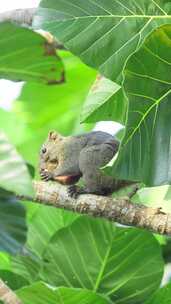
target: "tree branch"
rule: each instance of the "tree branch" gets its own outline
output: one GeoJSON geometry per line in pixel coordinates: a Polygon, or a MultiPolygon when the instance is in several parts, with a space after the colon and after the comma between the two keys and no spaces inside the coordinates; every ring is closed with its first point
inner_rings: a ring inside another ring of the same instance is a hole
{"type": "Polygon", "coordinates": [[[89,194],[87,195],[81,195],[76,199],[70,198],[67,193],[67,188],[61,185],[56,182],[50,182],[34,181],[35,194],[34,201],[40,203],[47,205],[51,205],[57,208],[61,208],[83,214],[87,214],[96,217],[100,217],[126,225],[142,228],[144,228],[153,232],[165,235],[171,235],[171,214],[167,214],[161,211],[161,208],[153,208],[144,206],[144,205],[132,203],[129,198],[114,198],[89,194]]]}
{"type": "Polygon", "coordinates": [[[1,300],[6,304],[22,304],[22,302],[18,298],[14,292],[4,283],[2,279],[0,279],[0,300],[1,300]]]}
{"type": "Polygon", "coordinates": [[[0,22],[8,21],[13,22],[15,22],[19,24],[24,24],[28,26],[31,26],[32,24],[33,17],[36,11],[36,8],[29,8],[25,9],[18,9],[5,12],[0,14],[0,22]]]}

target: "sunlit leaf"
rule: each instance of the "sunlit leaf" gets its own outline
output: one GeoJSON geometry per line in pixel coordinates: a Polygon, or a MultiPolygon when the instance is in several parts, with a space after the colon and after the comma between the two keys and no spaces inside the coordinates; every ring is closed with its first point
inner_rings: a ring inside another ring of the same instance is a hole
{"type": "Polygon", "coordinates": [[[1,187],[9,191],[16,193],[20,195],[32,196],[33,194],[33,188],[30,176],[24,161],[21,157],[17,152],[15,148],[9,142],[6,137],[3,133],[0,133],[0,187],[1,187]]]}
{"type": "Polygon", "coordinates": [[[162,211],[168,213],[166,212],[170,212],[171,214],[171,186],[165,185],[163,186],[155,187],[143,188],[139,190],[137,194],[137,198],[139,201],[141,203],[147,206],[150,206],[156,208],[161,208],[162,211]]]}
{"type": "Polygon", "coordinates": [[[121,123],[125,123],[125,119],[127,106],[126,99],[123,92],[122,88],[118,85],[110,80],[103,77],[98,76],[89,93],[85,102],[81,115],[81,121],[89,123],[92,122],[103,121],[107,120],[108,121],[116,121],[121,123]]]}
{"type": "Polygon", "coordinates": [[[0,270],[3,269],[10,270],[10,265],[11,267],[10,261],[11,263],[10,259],[10,255],[8,253],[4,252],[0,252],[0,270]]]}

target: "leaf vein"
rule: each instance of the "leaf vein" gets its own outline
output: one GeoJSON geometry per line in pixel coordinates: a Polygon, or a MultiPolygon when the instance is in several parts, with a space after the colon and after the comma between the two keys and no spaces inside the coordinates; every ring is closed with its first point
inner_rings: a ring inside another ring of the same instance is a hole
{"type": "Polygon", "coordinates": [[[155,5],[160,9],[160,11],[164,13],[164,15],[168,15],[167,14],[154,0],[151,0],[154,4],[155,5]]]}
{"type": "Polygon", "coordinates": [[[104,39],[104,37],[114,30],[114,29],[118,27],[125,18],[124,16],[122,19],[121,18],[117,24],[116,24],[106,32],[99,38],[94,41],[93,44],[82,52],[81,51],[80,56],[84,56],[84,52],[85,53],[96,46],[97,43],[103,39],[104,39]]]}

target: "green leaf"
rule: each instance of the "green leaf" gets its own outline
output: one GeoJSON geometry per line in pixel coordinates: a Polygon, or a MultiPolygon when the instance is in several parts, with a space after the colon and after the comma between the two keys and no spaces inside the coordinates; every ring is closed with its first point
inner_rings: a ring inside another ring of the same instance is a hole
{"type": "Polygon", "coordinates": [[[112,302],[108,301],[105,297],[98,295],[95,293],[91,291],[79,289],[75,289],[63,287],[56,288],[48,286],[41,282],[38,282],[30,286],[26,287],[25,287],[17,291],[17,294],[22,301],[23,304],[57,304],[77,304],[75,303],[84,304],[95,304],[93,303],[102,304],[108,304],[112,302]]]}
{"type": "Polygon", "coordinates": [[[171,96],[171,24],[160,28],[153,33],[146,41],[139,51],[130,58],[125,70],[125,82],[124,87],[129,100],[128,117],[125,134],[121,147],[118,159],[114,165],[112,173],[115,177],[132,180],[143,181],[146,185],[153,186],[171,183],[171,161],[170,157],[171,153],[170,137],[171,123],[171,108],[170,104],[171,96]]]}
{"type": "Polygon", "coordinates": [[[10,255],[5,252],[0,252],[0,270],[3,269],[9,270],[11,269],[11,265],[10,261],[11,263],[10,259],[10,255]]]}
{"type": "Polygon", "coordinates": [[[25,136],[25,132],[26,126],[24,115],[19,117],[11,110],[12,111],[3,110],[5,109],[0,108],[0,130],[2,130],[8,137],[11,143],[12,143],[16,146],[20,144],[22,142],[22,138],[25,136]]]}
{"type": "Polygon", "coordinates": [[[0,270],[0,277],[8,286],[10,288],[13,290],[16,290],[23,287],[24,286],[29,284],[29,282],[23,277],[10,271],[4,270],[0,270]]]}
{"type": "Polygon", "coordinates": [[[121,123],[125,123],[125,119],[127,106],[125,97],[122,89],[120,86],[108,79],[100,76],[98,76],[89,93],[85,102],[81,115],[81,121],[88,123],[100,121],[111,121],[113,120],[121,123]]]}
{"type": "Polygon", "coordinates": [[[75,219],[79,217],[79,215],[63,210],[56,209],[52,207],[42,206],[40,206],[38,210],[34,213],[33,217],[31,218],[29,222],[28,241],[27,243],[30,248],[39,255],[41,256],[43,252],[48,245],[49,242],[52,237],[58,230],[67,226],[71,224],[75,219]]]}
{"type": "Polygon", "coordinates": [[[140,47],[144,40],[153,30],[162,25],[171,23],[171,5],[170,1],[160,0],[155,1],[151,0],[140,0],[142,1],[126,0],[113,1],[107,0],[89,0],[85,1],[79,0],[60,0],[56,1],[52,0],[42,0],[34,22],[35,27],[39,27],[51,32],[55,36],[71,51],[78,56],[87,64],[99,70],[102,75],[116,82],[122,81],[122,71],[128,58],[140,47]]]}
{"type": "Polygon", "coordinates": [[[171,190],[171,186],[165,185],[163,186],[155,187],[143,188],[138,191],[136,196],[139,202],[142,204],[156,208],[161,208],[162,211],[166,213],[171,213],[171,194],[170,196],[171,190]]]}
{"type": "Polygon", "coordinates": [[[39,276],[39,272],[42,266],[43,261],[34,253],[26,247],[24,248],[23,248],[22,252],[17,255],[17,256],[11,258],[11,271],[23,277],[29,282],[31,283],[35,281],[39,276]]]}
{"type": "Polygon", "coordinates": [[[47,262],[42,257],[45,249],[48,247],[49,242],[52,237],[56,232],[64,227],[66,227],[72,223],[78,216],[78,215],[62,210],[56,209],[52,207],[44,206],[38,206],[40,207],[32,214],[32,209],[33,208],[29,208],[27,216],[28,220],[28,227],[27,242],[22,254],[18,254],[17,256],[12,258],[11,270],[16,273],[26,278],[30,282],[34,282],[39,276],[40,269],[42,264],[47,262]],[[31,217],[28,215],[31,213],[31,217]]]}
{"type": "Polygon", "coordinates": [[[75,221],[72,225],[65,228],[57,232],[50,242],[44,257],[47,262],[44,268],[44,277],[47,282],[55,286],[65,286],[79,288],[84,288],[98,292],[110,297],[116,303],[126,304],[141,303],[158,288],[162,277],[163,267],[163,262],[161,256],[159,244],[150,233],[136,229],[131,229],[117,228],[110,223],[101,219],[96,220],[86,217],[81,217],[75,221]]]}
{"type": "Polygon", "coordinates": [[[36,177],[35,176],[35,169],[32,165],[27,162],[26,161],[26,165],[29,173],[32,178],[36,177]]]}
{"type": "Polygon", "coordinates": [[[15,254],[21,250],[26,240],[27,228],[25,220],[25,208],[19,203],[16,200],[12,195],[2,189],[0,189],[0,249],[1,251],[5,251],[12,254],[15,254]]]}
{"type": "Polygon", "coordinates": [[[0,133],[0,187],[1,187],[9,191],[16,193],[20,195],[32,196],[33,194],[33,188],[30,176],[24,161],[23,160],[16,150],[8,141],[6,137],[3,133],[0,133]]]}
{"type": "Polygon", "coordinates": [[[0,23],[0,78],[3,78],[18,81],[18,80],[29,81],[35,81],[42,82],[46,84],[56,84],[60,83],[64,81],[64,68],[61,59],[57,56],[55,48],[50,44],[49,44],[45,38],[29,29],[23,28],[8,22],[0,23]]]}
{"type": "Polygon", "coordinates": [[[170,303],[171,295],[171,283],[170,283],[164,287],[159,289],[150,300],[145,303],[146,304],[168,304],[170,303]]]}

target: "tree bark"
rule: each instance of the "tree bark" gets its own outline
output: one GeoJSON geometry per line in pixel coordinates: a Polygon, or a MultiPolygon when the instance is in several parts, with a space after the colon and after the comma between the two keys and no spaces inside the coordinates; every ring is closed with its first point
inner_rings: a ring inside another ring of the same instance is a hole
{"type": "Polygon", "coordinates": [[[47,205],[51,205],[57,208],[61,208],[75,212],[83,214],[87,214],[94,217],[99,217],[122,224],[146,229],[150,231],[164,235],[171,235],[171,214],[169,214],[162,212],[161,208],[153,208],[145,206],[141,204],[137,204],[133,203],[129,197],[118,198],[114,198],[105,196],[100,196],[89,194],[79,195],[77,199],[74,199],[68,196],[66,186],[61,185],[56,182],[51,182],[35,181],[34,183],[35,195],[34,199],[28,199],[30,200],[47,205]]]}
{"type": "Polygon", "coordinates": [[[19,24],[24,24],[28,26],[30,26],[32,25],[33,17],[36,11],[36,8],[29,8],[25,9],[18,9],[5,12],[0,14],[0,22],[8,21],[13,22],[15,22],[19,24]]]}
{"type": "Polygon", "coordinates": [[[0,279],[0,300],[4,301],[3,302],[3,303],[8,304],[22,304],[21,300],[19,299],[18,298],[14,292],[8,287],[2,279],[0,279]]]}

